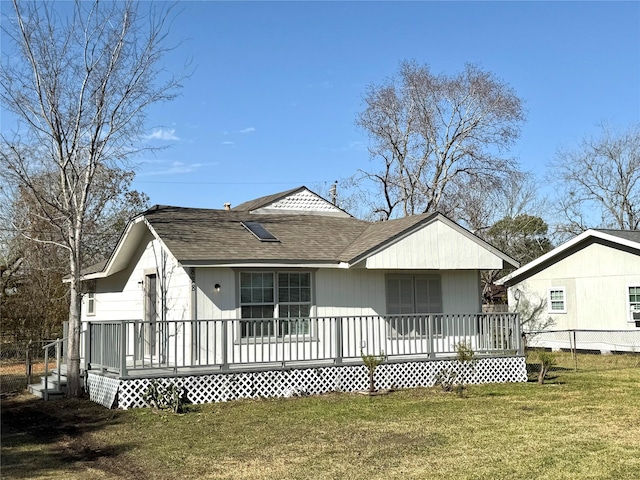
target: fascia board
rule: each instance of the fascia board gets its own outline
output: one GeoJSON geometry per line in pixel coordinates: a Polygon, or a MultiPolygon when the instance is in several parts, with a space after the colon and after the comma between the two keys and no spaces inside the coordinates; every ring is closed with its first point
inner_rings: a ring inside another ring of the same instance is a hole
{"type": "Polygon", "coordinates": [[[143,217],[143,219],[142,219],[147,227],[154,238],[154,239],[158,241],[163,249],[167,252],[171,254],[174,259],[179,262],[179,261],[175,255],[171,251],[166,244],[147,219],[143,217]]]}
{"type": "MultiPolygon", "coordinates": [[[[124,233],[120,238],[116,247],[112,253],[103,270],[102,275],[94,278],[102,278],[110,276],[120,270],[116,267],[117,263],[117,259],[121,256],[128,245],[133,231],[141,221],[143,221],[144,216],[139,216],[132,219],[127,226],[124,233]]],[[[93,278],[90,276],[85,277],[88,279],[93,278]]]]}
{"type": "MultiPolygon", "coordinates": [[[[123,250],[124,246],[127,242],[135,225],[141,221],[142,217],[138,216],[130,220],[112,252],[102,271],[83,275],[81,276],[81,280],[90,280],[94,279],[105,278],[114,273],[116,273],[115,268],[115,264],[116,260],[123,250]]],[[[71,279],[64,279],[63,282],[68,283],[71,279]]]]}
{"type": "Polygon", "coordinates": [[[526,273],[547,262],[549,262],[558,255],[591,237],[597,238],[617,244],[635,249],[640,250],[640,245],[636,242],[595,230],[589,229],[565,243],[518,269],[508,275],[494,282],[499,285],[503,285],[516,278],[521,277],[526,275],[526,273]]]}
{"type": "Polygon", "coordinates": [[[195,267],[214,268],[280,268],[278,269],[295,268],[332,269],[343,268],[337,263],[308,263],[286,262],[268,262],[246,261],[222,261],[218,262],[204,261],[180,261],[179,265],[185,268],[195,267]]]}

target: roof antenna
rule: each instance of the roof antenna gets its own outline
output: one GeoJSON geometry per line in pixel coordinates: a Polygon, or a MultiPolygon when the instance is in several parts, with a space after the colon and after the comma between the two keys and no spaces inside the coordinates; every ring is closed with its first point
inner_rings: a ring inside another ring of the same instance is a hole
{"type": "Polygon", "coordinates": [[[329,193],[331,203],[335,205],[337,204],[337,185],[338,181],[336,181],[331,185],[329,193]]]}

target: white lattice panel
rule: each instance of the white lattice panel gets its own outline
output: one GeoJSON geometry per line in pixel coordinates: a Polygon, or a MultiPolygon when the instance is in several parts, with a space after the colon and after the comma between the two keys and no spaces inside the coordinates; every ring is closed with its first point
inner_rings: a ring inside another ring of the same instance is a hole
{"type": "MultiPolygon", "coordinates": [[[[368,373],[366,367],[362,365],[336,367],[338,366],[299,369],[233,373],[222,373],[206,375],[156,379],[164,384],[171,382],[184,388],[189,402],[199,404],[226,401],[241,398],[276,397],[304,394],[318,394],[334,391],[354,392],[368,389],[368,373]]],[[[393,388],[411,388],[420,386],[429,387],[434,385],[436,376],[442,369],[457,368],[456,362],[449,360],[414,362],[382,364],[376,369],[375,376],[376,386],[382,389],[393,388]]],[[[474,384],[483,383],[527,382],[525,359],[521,357],[482,358],[475,362],[472,368],[466,369],[465,382],[474,384]]],[[[119,380],[118,405],[122,409],[141,407],[146,407],[141,396],[149,385],[150,379],[119,380]]]]}
{"type": "Polygon", "coordinates": [[[104,376],[89,373],[87,377],[87,385],[88,387],[90,400],[100,404],[110,409],[114,404],[121,380],[104,376]]]}

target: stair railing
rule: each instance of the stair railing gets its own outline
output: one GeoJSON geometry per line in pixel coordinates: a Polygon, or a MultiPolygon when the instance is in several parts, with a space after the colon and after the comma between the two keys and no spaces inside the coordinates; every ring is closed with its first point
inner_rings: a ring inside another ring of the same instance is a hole
{"type": "MultiPolygon", "coordinates": [[[[48,400],[49,355],[49,349],[55,346],[56,358],[57,386],[61,389],[61,358],[66,355],[69,336],[68,331],[68,322],[64,322],[63,327],[63,334],[67,334],[62,338],[58,338],[54,341],[42,347],[44,350],[45,374],[44,381],[44,401],[48,400]]],[[[84,334],[87,329],[81,330],[80,335],[84,334]]]]}
{"type": "Polygon", "coordinates": [[[61,369],[60,369],[62,353],[62,345],[68,338],[62,338],[64,339],[57,338],[56,340],[44,346],[43,345],[44,353],[45,372],[44,383],[44,400],[48,402],[49,392],[48,388],[49,370],[49,350],[51,347],[55,347],[56,355],[56,362],[57,382],[58,388],[60,388],[61,374],[61,369]]]}

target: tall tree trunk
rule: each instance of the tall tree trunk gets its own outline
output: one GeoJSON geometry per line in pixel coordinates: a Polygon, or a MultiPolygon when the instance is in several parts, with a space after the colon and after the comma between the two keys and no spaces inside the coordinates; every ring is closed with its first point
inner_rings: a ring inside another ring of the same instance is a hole
{"type": "Polygon", "coordinates": [[[80,368],[81,308],[81,301],[82,299],[79,279],[80,271],[78,263],[74,257],[73,253],[70,253],[72,271],[71,275],[70,292],[69,326],[68,333],[67,372],[67,379],[68,395],[71,397],[79,397],[81,393],[80,368]]]}

